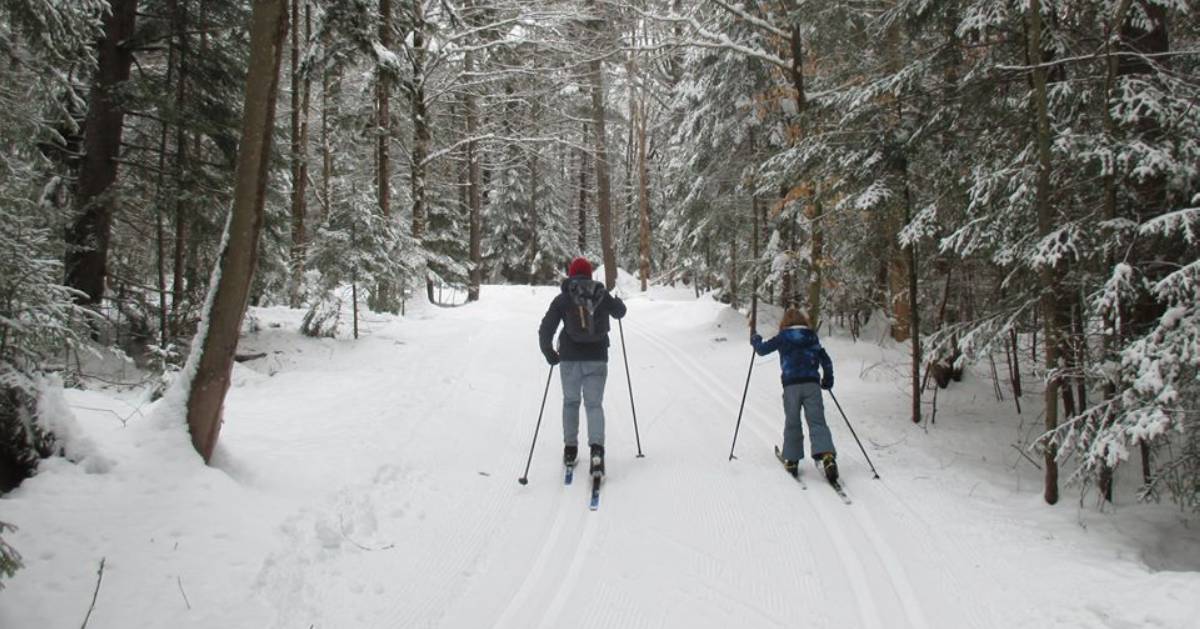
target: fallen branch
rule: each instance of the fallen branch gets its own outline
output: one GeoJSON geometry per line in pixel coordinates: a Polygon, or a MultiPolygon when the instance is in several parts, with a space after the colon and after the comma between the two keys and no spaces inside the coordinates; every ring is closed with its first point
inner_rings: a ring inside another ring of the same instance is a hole
{"type": "Polygon", "coordinates": [[[182,586],[181,577],[177,575],[177,583],[182,596],[189,611],[191,609],[190,602],[182,586]]]}
{"type": "Polygon", "coordinates": [[[92,600],[84,620],[81,626],[81,629],[86,629],[91,614],[94,610],[96,604],[102,581],[106,558],[102,557],[98,570],[98,577],[92,600]]]}
{"type": "Polygon", "coordinates": [[[262,352],[258,353],[250,354],[236,354],[234,358],[235,362],[246,362],[266,357],[268,353],[262,352]]]}

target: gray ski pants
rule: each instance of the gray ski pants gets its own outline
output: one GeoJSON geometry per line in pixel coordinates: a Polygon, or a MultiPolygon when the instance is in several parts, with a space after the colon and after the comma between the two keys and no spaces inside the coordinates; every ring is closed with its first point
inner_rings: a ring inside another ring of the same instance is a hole
{"type": "Polygon", "coordinates": [[[825,421],[821,388],[817,383],[801,383],[783,387],[783,400],[785,415],[783,458],[789,460],[799,460],[804,458],[803,440],[804,432],[801,416],[803,411],[803,415],[808,424],[810,435],[810,452],[813,456],[828,452],[836,454],[830,431],[825,421]]]}
{"type": "Polygon", "coordinates": [[[605,445],[605,420],[602,404],[607,375],[607,361],[565,361],[560,363],[560,373],[563,390],[563,428],[565,445],[578,445],[579,409],[581,399],[586,410],[588,426],[588,445],[605,445]]]}

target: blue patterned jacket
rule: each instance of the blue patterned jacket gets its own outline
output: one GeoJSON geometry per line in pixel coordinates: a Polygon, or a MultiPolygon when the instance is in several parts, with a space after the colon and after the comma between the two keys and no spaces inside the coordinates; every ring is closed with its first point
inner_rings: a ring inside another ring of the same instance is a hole
{"type": "Polygon", "coordinates": [[[833,380],[832,361],[820,342],[816,333],[807,326],[794,326],[785,329],[769,340],[763,341],[762,337],[756,334],[752,336],[751,342],[757,354],[764,356],[779,350],[782,371],[781,378],[783,386],[810,382],[819,383],[825,388],[832,388],[833,380]]]}

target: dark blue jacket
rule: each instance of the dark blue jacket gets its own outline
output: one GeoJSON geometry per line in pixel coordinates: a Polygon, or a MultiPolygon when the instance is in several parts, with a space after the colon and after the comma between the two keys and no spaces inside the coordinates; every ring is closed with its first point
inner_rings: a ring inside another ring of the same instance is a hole
{"type": "Polygon", "coordinates": [[[833,378],[832,361],[821,345],[816,333],[807,327],[795,326],[783,330],[776,336],[764,342],[759,335],[754,335],[751,341],[757,354],[764,356],[778,350],[780,354],[782,372],[781,379],[784,386],[802,383],[821,383],[823,379],[818,371],[818,366],[824,375],[824,382],[832,387],[833,378]]]}
{"type": "MultiPolygon", "coordinates": [[[[627,309],[623,301],[607,292],[594,311],[594,316],[597,329],[606,333],[603,343],[576,343],[564,330],[559,336],[559,344],[558,353],[562,361],[607,361],[609,344],[607,333],[610,328],[609,317],[620,319],[625,316],[627,309]]],[[[561,291],[551,303],[539,326],[539,346],[548,359],[554,352],[552,344],[555,333],[566,316],[566,311],[571,305],[568,289],[570,283],[578,281],[591,281],[588,276],[577,276],[566,279],[561,286],[561,291]]]]}

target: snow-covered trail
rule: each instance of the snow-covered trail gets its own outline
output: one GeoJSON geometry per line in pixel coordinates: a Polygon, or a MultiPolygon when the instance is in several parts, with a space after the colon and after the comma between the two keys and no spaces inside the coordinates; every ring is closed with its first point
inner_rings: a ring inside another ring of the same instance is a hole
{"type": "MultiPolygon", "coordinates": [[[[244,341],[245,349],[267,351],[269,358],[237,367],[214,468],[196,462],[179,426],[137,416],[124,427],[96,409],[126,404],[98,393],[69,393],[87,433],[112,462],[96,469],[56,462],[0,503],[0,519],[23,526],[12,538],[29,564],[0,596],[0,628],[78,627],[96,584],[96,561],[105,556],[108,568],[89,628],[170,627],[464,628],[753,627],[812,626],[873,629],[1186,626],[1197,616],[1197,572],[1149,572],[1124,529],[1137,522],[1051,510],[1035,498],[1037,478],[1007,447],[1003,406],[976,395],[991,383],[966,384],[946,391],[938,426],[928,432],[910,423],[896,355],[870,342],[825,336],[838,373],[836,392],[884,478],[876,481],[832,403],[826,405],[851,506],[843,504],[808,463],[806,491],[781,471],[771,449],[783,431],[777,358],[757,358],[734,461],[727,460],[750,354],[744,318],[722,304],[666,288],[629,296],[624,328],[645,458],[638,458],[619,338],[614,328],[606,396],[608,475],[599,512],[589,512],[586,475],[564,488],[561,476],[561,392],[555,369],[527,486],[518,485],[550,371],[536,348],[536,327],[555,288],[485,287],[484,301],[451,310],[419,305],[405,317],[368,320],[361,340],[304,340],[295,332],[296,311],[259,310],[264,328],[244,341]]],[[[1192,547],[1162,544],[1162,554],[1192,547]]]]}
{"type": "MultiPolygon", "coordinates": [[[[324,456],[343,461],[332,467],[304,465],[313,450],[259,439],[263,424],[241,436],[232,418],[226,437],[231,457],[260,461],[274,453],[280,473],[307,467],[323,475],[342,469],[333,479],[307,479],[302,486],[332,494],[329,502],[292,521],[284,548],[273,555],[260,581],[280,616],[275,626],[443,626],[466,627],[785,626],[806,619],[831,627],[989,627],[988,614],[959,608],[954,568],[943,564],[929,571],[931,550],[890,538],[916,522],[896,497],[877,487],[850,441],[842,441],[845,480],[858,502],[847,508],[809,467],[807,492],[780,472],[771,451],[781,427],[775,359],[762,359],[746,408],[737,461],[726,461],[749,352],[742,328],[714,338],[713,325],[725,309],[718,304],[632,298],[626,327],[645,458],[638,459],[618,336],[615,332],[607,393],[609,472],[600,512],[586,511],[587,482],[564,488],[560,479],[561,397],[555,371],[528,487],[514,482],[521,470],[549,370],[536,351],[534,329],[554,289],[495,288],[484,305],[430,313],[432,318],[377,332],[373,347],[347,355],[348,365],[335,365],[342,409],[310,420],[325,422],[331,434],[318,440],[324,456]]],[[[253,399],[231,398],[230,411],[269,415],[271,397],[255,391],[253,399]]],[[[268,432],[280,439],[295,418],[277,417],[268,432]]],[[[853,386],[844,386],[844,404],[855,405],[853,386]]],[[[295,433],[306,444],[315,436],[306,428],[295,433]]]]}

